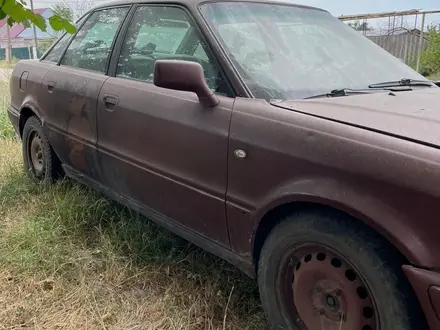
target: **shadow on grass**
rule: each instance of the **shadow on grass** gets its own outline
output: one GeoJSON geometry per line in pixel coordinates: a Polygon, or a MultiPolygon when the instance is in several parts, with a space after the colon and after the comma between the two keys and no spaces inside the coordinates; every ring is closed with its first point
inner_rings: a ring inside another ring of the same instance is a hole
{"type": "Polygon", "coordinates": [[[169,232],[159,227],[144,217],[116,203],[104,198],[95,192],[87,188],[66,180],[49,187],[36,186],[17,169],[10,172],[0,188],[0,202],[6,211],[0,212],[0,218],[12,210],[22,209],[23,222],[13,230],[3,231],[0,241],[0,264],[12,266],[22,272],[32,274],[41,273],[45,276],[57,276],[73,283],[79,279],[91,277],[105,273],[118,278],[111,281],[112,285],[131,290],[142,277],[144,287],[146,277],[157,295],[168,295],[171,282],[176,289],[175,298],[180,301],[177,305],[189,306],[194,299],[204,299],[211,316],[220,324],[224,317],[225,307],[229,306],[230,314],[248,329],[265,329],[267,325],[261,310],[256,282],[228,263],[190,244],[182,248],[174,246],[175,236],[169,232]]]}

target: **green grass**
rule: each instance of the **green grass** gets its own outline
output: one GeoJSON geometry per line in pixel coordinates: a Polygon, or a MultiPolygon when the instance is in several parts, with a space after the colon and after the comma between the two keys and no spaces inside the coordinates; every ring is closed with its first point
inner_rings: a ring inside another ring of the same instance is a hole
{"type": "Polygon", "coordinates": [[[169,232],[160,228],[145,218],[87,188],[66,180],[49,187],[39,186],[31,182],[22,169],[21,148],[5,112],[9,99],[8,83],[0,83],[0,329],[32,328],[39,329],[264,329],[268,327],[260,305],[256,282],[248,278],[233,266],[189,244],[183,247],[175,244],[176,238],[169,232]]]}
{"type": "Polygon", "coordinates": [[[427,78],[433,81],[440,81],[440,74],[435,74],[437,75],[432,75],[427,78]]]}
{"type": "Polygon", "coordinates": [[[0,139],[0,329],[26,328],[45,329],[266,329],[267,325],[260,304],[256,282],[248,278],[233,266],[191,245],[184,247],[176,246],[174,236],[141,216],[116,203],[110,201],[91,190],[66,180],[49,187],[34,185],[23,172],[20,143],[12,139],[0,139]]]}
{"type": "Polygon", "coordinates": [[[7,107],[9,103],[9,83],[0,81],[0,139],[11,139],[15,138],[15,134],[14,130],[11,125],[7,113],[7,107]]]}
{"type": "Polygon", "coordinates": [[[3,60],[0,60],[0,68],[13,68],[14,66],[18,61],[17,59],[14,59],[10,62],[12,63],[9,63],[3,60]]]}

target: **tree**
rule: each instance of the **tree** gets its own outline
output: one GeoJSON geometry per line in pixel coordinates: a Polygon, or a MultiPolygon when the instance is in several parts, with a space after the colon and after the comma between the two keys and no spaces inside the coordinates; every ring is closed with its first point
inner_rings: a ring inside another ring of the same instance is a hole
{"type": "MultiPolygon", "coordinates": [[[[39,14],[35,14],[32,10],[27,7],[27,3],[23,0],[0,0],[0,19],[4,19],[7,18],[7,23],[11,26],[15,23],[21,23],[28,27],[29,27],[31,22],[36,25],[40,30],[45,31],[47,30],[47,24],[45,18],[39,14]]],[[[58,31],[66,30],[69,33],[76,33],[76,27],[72,24],[70,20],[66,19],[55,13],[49,18],[49,23],[53,30],[58,31]]]]}
{"type": "Polygon", "coordinates": [[[91,0],[69,0],[69,3],[64,2],[60,2],[56,4],[52,7],[52,11],[57,15],[71,22],[75,21],[79,19],[91,9],[92,5],[91,0]]]}
{"type": "Polygon", "coordinates": [[[93,5],[91,0],[77,0],[71,5],[73,9],[74,15],[75,20],[76,20],[80,19],[83,15],[91,9],[92,5],[93,5]]]}
{"type": "Polygon", "coordinates": [[[368,22],[362,22],[362,23],[359,21],[353,21],[355,22],[351,22],[347,24],[355,30],[358,31],[368,31],[372,29],[369,26],[368,22]]]}
{"type": "Polygon", "coordinates": [[[421,62],[421,74],[428,76],[434,74],[440,74],[440,31],[434,26],[429,26],[427,32],[425,36],[427,40],[428,44],[427,48],[422,55],[421,62]]]}
{"type": "MultiPolygon", "coordinates": [[[[56,4],[51,8],[54,15],[56,15],[69,22],[73,22],[74,20],[74,14],[72,8],[66,3],[61,2],[56,4]]],[[[52,35],[53,38],[56,39],[61,35],[61,31],[55,31],[52,35]]]]}
{"type": "Polygon", "coordinates": [[[72,9],[68,4],[61,2],[56,4],[51,8],[53,13],[70,22],[72,22],[74,19],[74,14],[72,9]]]}

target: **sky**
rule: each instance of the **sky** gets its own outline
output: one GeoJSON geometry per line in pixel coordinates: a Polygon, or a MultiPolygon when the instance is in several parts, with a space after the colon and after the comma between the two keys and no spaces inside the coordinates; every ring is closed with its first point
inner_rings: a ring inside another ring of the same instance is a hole
{"type": "MultiPolygon", "coordinates": [[[[440,10],[440,0],[284,0],[299,4],[319,7],[328,10],[333,16],[347,15],[351,15],[382,12],[397,11],[401,11],[413,9],[426,10],[440,10]]],[[[59,2],[67,2],[74,8],[79,3],[89,2],[93,6],[110,1],[100,0],[34,0],[34,8],[45,8],[50,7],[59,2]]],[[[440,14],[426,16],[426,25],[433,24],[440,26],[440,14]]],[[[407,25],[413,25],[417,22],[415,16],[409,16],[405,18],[407,25]]],[[[383,19],[378,21],[370,21],[369,23],[374,29],[376,25],[384,24],[383,22],[389,19],[383,19]]],[[[420,28],[420,18],[417,27],[420,28]]]]}
{"type": "MultiPolygon", "coordinates": [[[[403,10],[413,9],[436,10],[440,10],[440,0],[359,0],[292,0],[292,2],[324,8],[329,11],[335,16],[351,14],[362,14],[366,13],[403,10]]],[[[54,0],[34,0],[34,7],[39,8],[49,7],[58,1],[54,0]]],[[[82,0],[66,0],[66,2],[73,3],[79,2],[82,0]]],[[[93,3],[101,3],[106,1],[94,0],[88,0],[93,3]]]]}
{"type": "Polygon", "coordinates": [[[435,10],[440,10],[440,0],[359,0],[292,0],[297,3],[314,6],[326,9],[336,16],[345,15],[392,11],[399,11],[412,9],[435,10]]]}

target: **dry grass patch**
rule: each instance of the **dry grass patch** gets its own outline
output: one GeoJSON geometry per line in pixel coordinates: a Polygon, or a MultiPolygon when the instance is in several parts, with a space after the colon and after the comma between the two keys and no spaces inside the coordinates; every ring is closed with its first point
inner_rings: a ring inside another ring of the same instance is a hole
{"type": "Polygon", "coordinates": [[[18,61],[18,59],[13,59],[10,63],[6,62],[8,61],[0,60],[0,68],[13,68],[16,64],[18,61]]]}
{"type": "Polygon", "coordinates": [[[174,244],[174,236],[140,216],[121,206],[107,200],[90,190],[68,181],[60,182],[50,187],[39,187],[30,182],[22,171],[20,144],[16,141],[0,140],[0,268],[0,329],[214,329],[266,329],[267,325],[261,309],[255,281],[249,279],[233,266],[191,245],[181,248],[174,244]]]}

